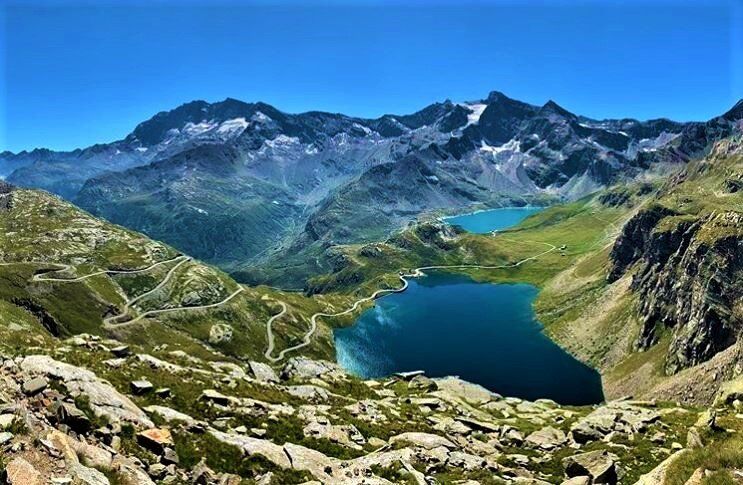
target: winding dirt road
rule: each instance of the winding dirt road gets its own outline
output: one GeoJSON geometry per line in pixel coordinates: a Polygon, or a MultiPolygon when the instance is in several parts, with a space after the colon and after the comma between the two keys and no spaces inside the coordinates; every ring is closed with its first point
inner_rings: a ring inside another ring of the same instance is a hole
{"type": "Polygon", "coordinates": [[[370,296],[357,300],[352,306],[345,310],[337,313],[328,313],[320,312],[313,314],[310,320],[310,327],[300,343],[282,350],[277,356],[273,357],[274,343],[274,337],[272,331],[272,325],[275,320],[285,314],[287,310],[285,302],[277,301],[282,307],[282,311],[270,318],[267,327],[268,349],[264,355],[270,361],[275,363],[284,359],[287,353],[298,350],[310,344],[312,337],[317,329],[317,319],[321,317],[333,318],[353,313],[364,303],[371,301],[388,294],[405,292],[409,285],[408,279],[424,276],[423,271],[445,269],[504,269],[516,267],[535,259],[558,249],[554,244],[535,241],[522,241],[530,243],[547,245],[549,249],[538,254],[511,264],[501,265],[435,265],[416,268],[410,274],[400,274],[399,278],[402,282],[402,287],[395,289],[381,289],[376,291],[370,296]]]}
{"type": "Polygon", "coordinates": [[[191,311],[208,309],[221,306],[227,303],[233,299],[239,294],[243,292],[245,288],[241,287],[240,288],[222,300],[222,301],[210,304],[197,306],[186,306],[152,310],[144,312],[133,319],[125,322],[117,323],[106,323],[104,320],[104,327],[109,329],[118,328],[134,324],[145,318],[147,318],[153,315],[182,311],[191,311]]]}
{"type": "MultiPolygon", "coordinates": [[[[123,309],[118,315],[108,317],[103,320],[104,326],[110,326],[116,323],[116,321],[125,316],[128,315],[130,309],[135,303],[153,294],[165,286],[179,267],[192,260],[188,257],[185,257],[171,268],[161,282],[156,286],[150,290],[134,298],[127,300],[123,309]]],[[[141,320],[141,315],[137,318],[141,320]]]]}
{"type": "Polygon", "coordinates": [[[149,271],[156,267],[177,261],[179,262],[171,268],[157,286],[136,297],[127,300],[123,309],[119,314],[104,318],[103,322],[104,328],[112,329],[136,323],[143,319],[153,315],[188,310],[202,310],[217,307],[225,304],[244,291],[243,286],[219,302],[211,304],[195,306],[186,306],[152,310],[146,311],[132,319],[119,323],[117,321],[128,315],[133,305],[158,291],[169,282],[179,267],[193,259],[183,254],[169,259],[154,263],[146,267],[129,270],[103,270],[73,278],[61,278],[45,276],[51,273],[74,270],[71,265],[64,263],[55,263],[36,261],[0,262],[0,266],[7,266],[29,264],[48,266],[54,266],[58,268],[50,271],[36,274],[30,280],[34,282],[59,282],[63,283],[80,282],[95,276],[107,274],[111,275],[118,274],[135,274],[149,271]]]}
{"type": "Polygon", "coordinates": [[[53,282],[76,282],[83,281],[92,277],[105,274],[134,274],[146,272],[158,266],[163,265],[178,260],[189,260],[188,256],[180,255],[173,258],[155,263],[143,268],[131,270],[103,270],[74,278],[57,278],[45,276],[49,274],[68,270],[72,270],[72,265],[61,263],[34,262],[20,263],[5,263],[6,265],[17,264],[39,264],[57,266],[59,269],[36,274],[32,277],[32,281],[38,282],[42,281],[53,282]]]}

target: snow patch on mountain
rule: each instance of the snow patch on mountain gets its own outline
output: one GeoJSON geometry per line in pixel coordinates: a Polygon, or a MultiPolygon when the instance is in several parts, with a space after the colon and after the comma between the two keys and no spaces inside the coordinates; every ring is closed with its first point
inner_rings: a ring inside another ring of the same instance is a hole
{"type": "Polygon", "coordinates": [[[239,135],[247,128],[249,124],[244,117],[239,117],[222,122],[218,127],[217,132],[222,135],[233,136],[239,135]]]}
{"type": "Polygon", "coordinates": [[[520,152],[520,140],[512,139],[502,145],[498,146],[493,146],[489,145],[484,141],[481,142],[480,151],[485,152],[491,153],[494,155],[505,152],[520,152]]]}
{"type": "Polygon", "coordinates": [[[209,121],[202,121],[196,124],[189,122],[185,125],[183,129],[183,133],[192,136],[197,136],[207,132],[217,127],[216,123],[209,121]]]}
{"type": "Polygon", "coordinates": [[[478,123],[482,114],[487,107],[487,104],[481,103],[474,103],[470,104],[463,104],[461,105],[470,110],[470,112],[467,116],[468,120],[465,126],[469,126],[478,123]]]}
{"type": "Polygon", "coordinates": [[[272,121],[272,118],[259,111],[257,111],[251,118],[252,121],[260,123],[266,123],[272,121]]]}

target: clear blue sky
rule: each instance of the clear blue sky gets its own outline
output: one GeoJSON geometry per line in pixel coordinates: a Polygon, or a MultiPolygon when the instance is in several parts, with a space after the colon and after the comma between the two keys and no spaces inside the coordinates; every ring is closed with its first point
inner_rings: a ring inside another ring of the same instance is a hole
{"type": "Polygon", "coordinates": [[[681,120],[706,119],[723,112],[743,96],[743,34],[741,0],[584,1],[547,0],[475,1],[367,1],[179,2],[109,2],[22,1],[6,0],[0,11],[3,56],[0,68],[0,148],[16,151],[41,146],[62,150],[123,138],[139,122],[156,113],[194,99],[214,101],[232,97],[248,101],[263,100],[291,113],[314,109],[372,117],[388,112],[409,113],[435,101],[480,99],[493,89],[538,105],[551,98],[572,111],[594,117],[668,117],[681,120]]]}

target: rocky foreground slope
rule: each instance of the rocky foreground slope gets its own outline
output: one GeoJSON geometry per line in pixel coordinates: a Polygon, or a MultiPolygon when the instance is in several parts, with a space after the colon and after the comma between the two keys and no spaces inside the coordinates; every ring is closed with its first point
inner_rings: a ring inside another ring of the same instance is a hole
{"type": "MultiPolygon", "coordinates": [[[[548,400],[527,401],[501,396],[456,378],[430,379],[417,373],[383,380],[359,381],[332,363],[295,357],[276,370],[260,362],[207,361],[161,346],[154,355],[141,353],[134,347],[88,335],[79,335],[49,347],[4,348],[0,376],[0,447],[6,483],[27,485],[53,483],[108,484],[188,483],[217,484],[362,483],[366,484],[497,483],[663,483],[657,476],[678,474],[674,457],[693,454],[726,434],[716,423],[731,413],[725,405],[715,417],[701,417],[696,411],[662,403],[626,399],[592,407],[565,407],[548,400]],[[641,478],[665,460],[666,465],[641,478]]],[[[741,427],[742,419],[732,418],[741,427]]]]}

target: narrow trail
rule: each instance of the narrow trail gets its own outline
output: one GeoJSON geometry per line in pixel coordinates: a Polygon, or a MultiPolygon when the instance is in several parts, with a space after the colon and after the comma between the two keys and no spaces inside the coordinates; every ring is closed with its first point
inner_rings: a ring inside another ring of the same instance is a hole
{"type": "Polygon", "coordinates": [[[0,266],[8,266],[29,264],[47,266],[54,266],[58,268],[47,272],[35,274],[30,280],[34,282],[54,282],[65,283],[80,282],[93,277],[106,274],[110,275],[121,274],[135,274],[149,271],[159,266],[178,261],[167,273],[157,286],[131,299],[127,299],[123,310],[118,314],[103,318],[103,328],[112,329],[134,324],[153,315],[181,311],[190,311],[214,308],[227,303],[245,290],[242,286],[237,290],[219,302],[211,304],[196,306],[185,306],[145,311],[132,319],[117,324],[117,321],[128,315],[134,304],[148,297],[164,287],[168,283],[179,268],[186,263],[193,260],[189,256],[181,255],[169,259],[154,263],[146,267],[129,270],[103,270],[73,278],[59,278],[46,276],[47,274],[65,271],[72,271],[74,267],[65,263],[52,263],[44,261],[34,261],[0,262],[0,266]]]}
{"type": "Polygon", "coordinates": [[[135,274],[149,271],[155,267],[179,260],[189,260],[188,256],[180,255],[173,258],[155,263],[143,268],[128,270],[102,270],[82,276],[73,278],[58,278],[45,276],[49,274],[68,270],[72,270],[72,265],[61,263],[34,262],[22,263],[5,263],[5,265],[18,264],[42,264],[56,266],[60,268],[58,269],[43,273],[36,274],[32,277],[32,281],[39,282],[43,281],[50,282],[80,282],[95,276],[106,274],[135,274]]]}
{"type": "Polygon", "coordinates": [[[274,300],[282,307],[280,313],[273,315],[267,322],[267,338],[268,344],[267,349],[264,355],[267,359],[272,360],[272,355],[275,345],[275,341],[274,336],[272,330],[272,325],[274,321],[282,316],[287,313],[288,309],[286,304],[282,301],[274,300]]]}
{"type": "Polygon", "coordinates": [[[222,300],[222,301],[210,304],[197,306],[186,306],[152,310],[144,312],[133,319],[125,322],[117,323],[104,323],[104,328],[111,329],[116,329],[128,326],[136,323],[143,319],[147,318],[154,315],[182,311],[191,311],[208,309],[221,306],[227,303],[244,291],[245,291],[243,287],[240,288],[222,300]]]}
{"type": "Polygon", "coordinates": [[[191,258],[185,257],[170,269],[161,282],[156,286],[150,290],[138,296],[127,301],[123,309],[119,314],[108,317],[103,320],[104,326],[108,326],[125,316],[128,315],[129,311],[134,304],[153,294],[162,288],[167,284],[179,267],[188,262],[191,261],[191,258]]]}
{"type": "Polygon", "coordinates": [[[330,318],[342,316],[355,312],[362,304],[376,299],[384,295],[404,292],[409,286],[408,278],[416,278],[426,275],[422,272],[428,270],[451,269],[502,269],[513,268],[557,250],[557,246],[549,243],[534,241],[522,241],[530,243],[547,245],[549,249],[538,254],[511,264],[501,265],[435,265],[419,267],[408,274],[402,274],[398,276],[402,283],[401,288],[391,289],[381,289],[376,291],[370,296],[357,300],[352,306],[345,310],[337,313],[329,313],[319,312],[312,315],[310,321],[310,327],[300,343],[282,350],[277,356],[273,357],[274,343],[274,337],[272,331],[272,323],[287,312],[285,303],[277,300],[282,306],[282,312],[271,317],[267,326],[268,346],[265,356],[269,361],[276,363],[284,359],[287,353],[298,350],[310,344],[313,336],[317,329],[317,319],[323,317],[330,318]]]}

